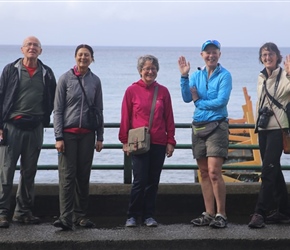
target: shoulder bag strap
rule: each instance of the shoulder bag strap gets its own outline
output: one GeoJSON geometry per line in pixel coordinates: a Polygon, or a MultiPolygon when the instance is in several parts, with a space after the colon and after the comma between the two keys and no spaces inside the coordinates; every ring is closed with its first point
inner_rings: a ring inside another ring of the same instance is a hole
{"type": "Polygon", "coordinates": [[[153,101],[152,102],[152,103],[150,115],[149,123],[148,134],[151,128],[153,119],[155,106],[157,97],[158,89],[158,85],[155,86],[153,101]]]}
{"type": "MultiPolygon", "coordinates": [[[[259,100],[258,109],[259,109],[263,107],[265,101],[266,95],[267,94],[263,95],[263,100],[262,97],[262,93],[259,100]]],[[[256,120],[256,122],[258,122],[260,117],[260,112],[258,112],[258,116],[256,120]]],[[[263,94],[263,90],[265,87],[265,81],[263,86],[264,88],[263,87],[262,92],[263,94]]]]}
{"type": "MultiPolygon", "coordinates": [[[[280,103],[272,96],[271,96],[266,87],[266,81],[264,81],[264,87],[267,95],[270,99],[272,102],[273,103],[280,109],[283,109],[286,113],[286,110],[281,103],[280,103]]],[[[279,73],[280,74],[278,74],[276,82],[276,83],[277,88],[280,80],[280,79],[282,71],[281,67],[279,73]]],[[[269,100],[268,98],[268,103],[269,101],[269,100]]]]}
{"type": "MultiPolygon", "coordinates": [[[[274,111],[271,105],[270,106],[270,107],[277,122],[282,132],[283,132],[283,129],[274,111]]],[[[267,100],[270,105],[270,100],[268,96],[267,95],[267,100]]]]}
{"type": "MultiPolygon", "coordinates": [[[[89,103],[86,93],[83,86],[82,85],[81,81],[79,77],[79,76],[76,75],[77,78],[79,83],[84,95],[86,103],[87,103],[87,104],[89,108],[92,104],[89,103]]],[[[73,72],[73,69],[72,70],[73,72]]]]}
{"type": "MultiPolygon", "coordinates": [[[[282,132],[283,132],[283,129],[273,109],[271,105],[270,106],[270,101],[276,105],[279,109],[283,109],[286,113],[286,109],[283,106],[283,105],[279,103],[275,98],[274,100],[274,97],[270,95],[266,87],[266,85],[264,81],[264,85],[267,96],[267,100],[271,109],[276,120],[282,132]],[[271,97],[271,101],[270,99],[271,97]]],[[[282,70],[281,67],[279,73],[277,77],[276,84],[277,86],[279,83],[280,78],[282,70]]]]}

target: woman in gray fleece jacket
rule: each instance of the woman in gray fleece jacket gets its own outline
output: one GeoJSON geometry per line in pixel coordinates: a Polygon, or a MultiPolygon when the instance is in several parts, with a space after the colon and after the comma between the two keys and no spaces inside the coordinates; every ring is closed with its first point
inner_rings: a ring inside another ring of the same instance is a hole
{"type": "Polygon", "coordinates": [[[85,217],[88,206],[89,190],[89,182],[94,151],[94,145],[97,152],[101,151],[103,147],[103,135],[104,131],[103,118],[103,106],[101,82],[98,76],[91,72],[89,66],[94,60],[93,50],[89,45],[81,44],[76,48],[75,53],[76,66],[71,69],[60,77],[57,85],[54,106],[54,127],[56,142],[55,146],[58,152],[59,188],[60,215],[59,219],[55,221],[53,225],[64,230],[73,230],[75,225],[90,228],[96,226],[91,220],[85,217]],[[97,111],[100,119],[99,126],[92,128],[89,112],[91,106],[97,111]]]}

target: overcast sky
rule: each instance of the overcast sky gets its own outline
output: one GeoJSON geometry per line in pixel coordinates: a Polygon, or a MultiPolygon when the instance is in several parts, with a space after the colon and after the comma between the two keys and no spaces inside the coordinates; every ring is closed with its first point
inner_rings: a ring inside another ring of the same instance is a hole
{"type": "Polygon", "coordinates": [[[30,35],[34,35],[38,37],[43,45],[75,45],[81,43],[85,43],[95,46],[199,46],[207,39],[218,39],[223,46],[246,46],[258,47],[267,42],[274,42],[280,47],[290,47],[290,1],[198,1],[191,0],[187,1],[178,0],[174,1],[141,1],[137,0],[131,1],[40,1],[4,1],[0,0],[0,14],[1,34],[0,44],[21,44],[24,38],[30,35]]]}

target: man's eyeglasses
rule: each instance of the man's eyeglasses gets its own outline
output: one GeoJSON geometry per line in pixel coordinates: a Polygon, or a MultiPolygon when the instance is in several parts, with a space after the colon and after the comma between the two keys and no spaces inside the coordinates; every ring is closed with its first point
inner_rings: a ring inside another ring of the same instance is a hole
{"type": "Polygon", "coordinates": [[[271,52],[269,53],[263,53],[261,56],[261,58],[265,59],[266,57],[267,59],[267,56],[271,58],[273,58],[276,54],[271,52]]]}
{"type": "Polygon", "coordinates": [[[149,68],[143,68],[141,69],[147,72],[150,72],[151,69],[152,72],[156,72],[157,70],[157,68],[153,67],[149,68]]]}
{"type": "Polygon", "coordinates": [[[29,42],[27,43],[26,43],[22,46],[26,47],[30,47],[32,46],[38,48],[42,47],[41,46],[40,44],[36,43],[29,42]]]}

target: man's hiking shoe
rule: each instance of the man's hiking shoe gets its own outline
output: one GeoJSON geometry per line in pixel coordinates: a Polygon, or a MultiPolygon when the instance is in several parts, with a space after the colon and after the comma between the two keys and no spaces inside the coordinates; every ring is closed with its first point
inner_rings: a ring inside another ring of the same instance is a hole
{"type": "Polygon", "coordinates": [[[6,216],[2,216],[1,218],[0,216],[0,228],[8,228],[9,227],[9,223],[7,217],[6,216]]]}
{"type": "Polygon", "coordinates": [[[86,228],[94,228],[96,227],[95,223],[91,221],[91,220],[87,218],[81,217],[75,224],[76,226],[80,226],[86,228]]]}
{"type": "Polygon", "coordinates": [[[58,220],[56,220],[53,224],[54,227],[60,228],[64,231],[68,231],[73,230],[73,228],[69,226],[64,224],[59,218],[58,220]]]}
{"type": "Polygon", "coordinates": [[[40,219],[39,218],[32,215],[24,215],[20,216],[18,215],[14,215],[12,219],[13,222],[28,224],[38,224],[40,223],[40,219]]]}

